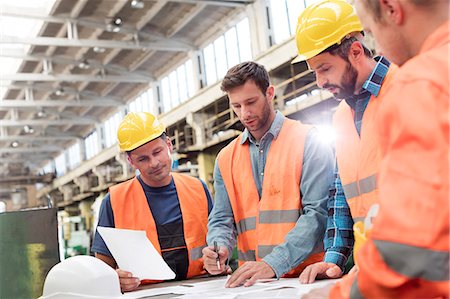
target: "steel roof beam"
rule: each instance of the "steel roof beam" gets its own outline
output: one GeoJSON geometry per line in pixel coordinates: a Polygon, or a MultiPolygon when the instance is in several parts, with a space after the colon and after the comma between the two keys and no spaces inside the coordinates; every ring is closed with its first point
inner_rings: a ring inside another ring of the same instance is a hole
{"type": "MultiPolygon", "coordinates": [[[[0,162],[1,164],[14,163],[23,163],[24,161],[24,160],[23,156],[25,156],[26,155],[21,155],[22,157],[20,158],[0,158],[0,162]]],[[[37,155],[33,155],[33,157],[37,157],[40,161],[35,162],[37,163],[33,163],[31,164],[38,165],[42,163],[42,162],[46,160],[51,160],[55,158],[53,157],[48,155],[42,154],[35,154],[37,155]]],[[[22,154],[24,154],[23,152],[22,154]]],[[[26,156],[28,156],[27,154],[26,156]]]]}
{"type": "Polygon", "coordinates": [[[20,100],[6,99],[4,100],[0,100],[0,110],[3,110],[3,108],[34,108],[37,110],[42,107],[88,107],[92,106],[97,107],[103,107],[120,106],[125,104],[119,101],[111,100],[63,100],[36,100],[32,101],[20,100]]]}
{"type": "Polygon", "coordinates": [[[73,125],[90,125],[97,124],[99,121],[93,119],[85,118],[74,118],[72,119],[59,119],[55,120],[43,119],[39,119],[17,120],[0,120],[0,127],[5,127],[22,126],[26,125],[35,126],[50,126],[73,125]]]}
{"type": "Polygon", "coordinates": [[[253,3],[253,0],[222,0],[218,1],[212,0],[170,0],[170,2],[186,3],[191,4],[202,4],[218,6],[231,7],[242,7],[247,5],[253,3]]]}
{"type": "MultiPolygon", "coordinates": [[[[23,54],[25,53],[19,53],[15,49],[14,51],[6,49],[0,51],[0,57],[4,57],[24,60],[29,61],[41,62],[48,61],[54,63],[70,65],[78,66],[82,61],[60,56],[31,55],[23,54]]],[[[141,72],[130,72],[127,68],[117,65],[104,65],[100,62],[92,59],[86,59],[89,64],[89,68],[102,69],[124,75],[132,77],[139,77],[145,79],[149,81],[155,80],[155,78],[141,72]]]]}
{"type": "Polygon", "coordinates": [[[55,74],[29,73],[17,73],[13,74],[2,74],[1,78],[5,81],[25,81],[32,82],[30,81],[44,82],[42,81],[51,82],[59,81],[94,82],[107,82],[130,83],[149,83],[150,81],[146,78],[128,76],[120,75],[107,75],[103,76],[99,75],[84,75],[76,74],[78,75],[68,74],[55,74]]]}
{"type": "Polygon", "coordinates": [[[168,38],[174,35],[182,28],[187,24],[201,12],[206,6],[205,4],[198,4],[183,18],[181,18],[167,34],[168,38]]]}
{"type": "Polygon", "coordinates": [[[43,136],[23,135],[18,135],[14,136],[10,135],[12,136],[0,136],[0,141],[19,141],[24,142],[43,141],[47,141],[66,140],[75,140],[80,138],[76,136],[43,136]]]}
{"type": "MultiPolygon", "coordinates": [[[[107,27],[107,23],[100,22],[93,20],[82,18],[59,17],[44,15],[38,15],[30,13],[26,14],[14,8],[9,8],[7,9],[2,9],[2,16],[17,18],[30,19],[38,20],[51,23],[69,24],[78,25],[95,29],[100,29],[106,31],[107,27]]],[[[156,34],[140,31],[130,26],[121,26],[119,32],[122,34],[127,34],[141,38],[159,42],[166,43],[173,46],[176,45],[184,47],[191,47],[191,46],[182,41],[174,39],[168,39],[162,35],[156,34]]],[[[76,39],[76,35],[68,38],[71,40],[76,39]]]]}
{"type": "Polygon", "coordinates": [[[139,50],[148,50],[171,51],[180,52],[194,50],[190,46],[178,44],[174,42],[168,41],[161,42],[161,41],[150,42],[140,41],[117,41],[107,40],[85,39],[72,39],[64,38],[42,37],[35,37],[23,38],[11,36],[3,36],[0,40],[0,44],[21,44],[37,46],[49,46],[72,47],[85,47],[90,48],[97,47],[118,49],[139,50]]]}
{"type": "Polygon", "coordinates": [[[40,147],[20,148],[0,148],[0,154],[11,153],[27,153],[46,152],[58,152],[63,150],[64,148],[52,145],[47,145],[49,146],[40,147]]]}
{"type": "MultiPolygon", "coordinates": [[[[64,92],[69,95],[74,95],[77,97],[84,97],[90,100],[95,100],[99,101],[110,100],[119,102],[120,98],[116,97],[106,96],[102,96],[91,91],[79,91],[75,88],[69,86],[63,85],[64,92]]],[[[0,87],[4,87],[4,88],[20,90],[25,89],[29,89],[41,91],[45,91],[49,92],[56,91],[56,89],[53,85],[47,84],[22,83],[5,84],[5,81],[0,81],[0,87]]]]}

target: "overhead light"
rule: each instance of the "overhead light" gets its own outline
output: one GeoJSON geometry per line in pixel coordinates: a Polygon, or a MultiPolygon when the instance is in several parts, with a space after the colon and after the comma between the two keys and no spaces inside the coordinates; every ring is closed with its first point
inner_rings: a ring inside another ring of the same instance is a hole
{"type": "Polygon", "coordinates": [[[99,53],[104,53],[106,49],[102,47],[95,46],[93,49],[94,52],[99,53]]]}
{"type": "Polygon", "coordinates": [[[14,141],[11,143],[11,147],[16,148],[20,145],[19,144],[18,141],[14,141]]]}
{"type": "Polygon", "coordinates": [[[55,92],[55,95],[60,96],[64,95],[65,93],[65,92],[64,88],[60,86],[55,92]]]}
{"type": "Polygon", "coordinates": [[[136,9],[140,9],[144,8],[144,4],[142,0],[132,0],[131,3],[131,7],[136,9]]]}
{"type": "Polygon", "coordinates": [[[121,26],[123,22],[123,20],[119,17],[115,17],[117,18],[114,18],[112,23],[117,26],[121,26]]]}
{"type": "Polygon", "coordinates": [[[114,17],[108,25],[107,23],[106,30],[109,32],[119,32],[121,27],[123,23],[123,20],[119,17],[115,17],[115,19],[114,17]]]}
{"type": "Polygon", "coordinates": [[[86,60],[88,59],[85,59],[81,61],[78,65],[79,68],[84,69],[89,69],[90,67],[90,65],[88,61],[86,60]]]}
{"type": "Polygon", "coordinates": [[[38,111],[36,115],[38,118],[45,118],[47,116],[45,112],[43,111],[38,111]]]}
{"type": "Polygon", "coordinates": [[[109,24],[106,26],[106,30],[109,32],[119,32],[120,30],[120,26],[116,26],[111,24],[109,24]]]}
{"type": "Polygon", "coordinates": [[[30,126],[29,125],[25,125],[24,128],[24,132],[28,134],[32,134],[34,133],[34,129],[30,126]]]}

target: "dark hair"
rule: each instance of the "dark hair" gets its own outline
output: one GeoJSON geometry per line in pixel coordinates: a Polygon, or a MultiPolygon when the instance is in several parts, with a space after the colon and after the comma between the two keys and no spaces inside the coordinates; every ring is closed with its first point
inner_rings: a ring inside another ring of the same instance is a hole
{"type": "Polygon", "coordinates": [[[165,142],[168,137],[166,133],[167,132],[163,132],[161,135],[156,138],[149,141],[145,143],[138,147],[128,151],[126,151],[126,154],[129,156],[133,150],[134,150],[158,138],[161,138],[165,142]]]}
{"type": "MultiPolygon", "coordinates": [[[[335,44],[329,47],[320,53],[324,53],[327,52],[334,56],[338,55],[339,56],[345,60],[348,61],[348,56],[351,46],[354,42],[359,41],[356,37],[352,36],[342,40],[340,44],[335,44]]],[[[365,56],[369,57],[370,59],[373,55],[372,53],[361,41],[361,44],[363,48],[365,56]]]]}
{"type": "Polygon", "coordinates": [[[244,62],[230,68],[222,81],[221,86],[221,91],[228,92],[232,89],[243,85],[249,80],[253,80],[260,90],[265,94],[270,84],[269,75],[265,68],[261,65],[251,61],[247,62],[244,62]]]}

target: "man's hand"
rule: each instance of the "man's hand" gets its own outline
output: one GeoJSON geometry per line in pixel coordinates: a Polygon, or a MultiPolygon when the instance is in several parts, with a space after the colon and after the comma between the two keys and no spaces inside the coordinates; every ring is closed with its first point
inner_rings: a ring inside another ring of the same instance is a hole
{"type": "Polygon", "coordinates": [[[308,284],[314,282],[317,277],[322,279],[329,278],[338,278],[342,276],[342,270],[334,263],[319,262],[314,264],[310,265],[303,270],[299,277],[300,283],[304,284],[308,284]]]}
{"type": "Polygon", "coordinates": [[[119,269],[115,269],[119,277],[120,285],[122,291],[125,292],[135,290],[140,284],[140,279],[132,276],[134,275],[130,272],[119,269]]]}
{"type": "Polygon", "coordinates": [[[213,251],[215,250],[213,246],[204,247],[202,251],[203,255],[203,259],[204,267],[207,272],[212,275],[217,275],[225,273],[228,273],[230,269],[229,267],[225,265],[227,258],[228,260],[229,253],[227,248],[223,246],[220,246],[219,249],[220,269],[218,269],[217,264],[217,253],[213,251]]]}
{"type": "Polygon", "coordinates": [[[243,284],[245,288],[252,285],[259,279],[263,279],[272,278],[276,275],[275,274],[272,268],[268,264],[263,261],[253,262],[255,261],[249,261],[251,262],[246,262],[234,272],[230,278],[227,282],[225,286],[231,288],[237,287],[243,284]]]}

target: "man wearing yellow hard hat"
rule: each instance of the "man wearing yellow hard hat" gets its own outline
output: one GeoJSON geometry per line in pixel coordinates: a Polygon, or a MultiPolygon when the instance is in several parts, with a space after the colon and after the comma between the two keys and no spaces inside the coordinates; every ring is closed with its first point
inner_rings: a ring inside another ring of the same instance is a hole
{"type": "MultiPolygon", "coordinates": [[[[206,243],[207,223],[208,215],[212,208],[212,200],[206,185],[201,180],[185,175],[171,172],[171,159],[172,145],[170,139],[166,136],[164,127],[153,114],[145,112],[132,112],[127,115],[119,126],[117,134],[120,150],[126,152],[129,163],[141,173],[137,176],[130,180],[111,187],[101,206],[98,225],[102,226],[138,230],[145,230],[149,239],[175,273],[177,279],[184,279],[203,274],[202,250],[206,243]]],[[[92,249],[96,256],[114,268],[117,266],[115,261],[100,235],[96,231],[92,249]]],[[[142,282],[124,269],[116,269],[120,279],[122,291],[129,291],[138,287],[142,282]]],[[[145,283],[152,281],[141,281],[145,283]]]]}
{"type": "MultiPolygon", "coordinates": [[[[364,239],[371,223],[367,220],[365,229],[363,224],[366,216],[375,214],[378,201],[377,176],[381,158],[379,154],[377,127],[375,122],[384,92],[396,69],[385,57],[373,57],[370,50],[364,45],[362,32],[363,28],[352,6],[343,0],[324,0],[308,6],[298,18],[296,36],[298,56],[293,62],[306,61],[310,69],[315,72],[318,86],[331,92],[335,98],[341,100],[333,120],[333,126],[336,132],[336,164],[334,185],[331,189],[328,205],[328,219],[325,240],[326,253],[323,261],[307,267],[300,276],[300,283],[311,283],[317,278],[336,278],[342,276],[348,258],[353,250],[354,240],[353,227],[358,228],[356,241],[357,245],[364,239]]],[[[354,252],[356,261],[359,253],[354,252]]]]}
{"type": "Polygon", "coordinates": [[[379,175],[379,211],[367,241],[360,250],[359,261],[359,270],[356,275],[348,275],[330,291],[331,298],[450,298],[450,210],[449,206],[450,184],[449,170],[450,166],[450,83],[450,0],[357,0],[355,6],[366,31],[372,33],[381,51],[400,67],[388,89],[383,95],[383,105],[378,116],[379,143],[382,160],[379,175]]]}

